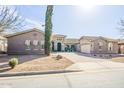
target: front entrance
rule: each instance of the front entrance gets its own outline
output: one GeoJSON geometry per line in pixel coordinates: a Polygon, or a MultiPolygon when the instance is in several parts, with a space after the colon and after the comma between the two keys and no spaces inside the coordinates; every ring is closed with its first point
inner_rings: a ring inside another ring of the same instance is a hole
{"type": "Polygon", "coordinates": [[[61,51],[61,43],[57,43],[57,51],[61,51]]]}

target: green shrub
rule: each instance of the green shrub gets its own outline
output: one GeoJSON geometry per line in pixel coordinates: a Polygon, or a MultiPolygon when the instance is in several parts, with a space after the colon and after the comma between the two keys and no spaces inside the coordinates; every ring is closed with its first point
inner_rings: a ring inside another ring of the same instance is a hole
{"type": "Polygon", "coordinates": [[[62,56],[61,55],[57,55],[56,58],[58,60],[62,59],[62,56]]]}
{"type": "Polygon", "coordinates": [[[9,66],[13,69],[18,63],[18,59],[17,58],[13,58],[9,60],[9,66]]]}

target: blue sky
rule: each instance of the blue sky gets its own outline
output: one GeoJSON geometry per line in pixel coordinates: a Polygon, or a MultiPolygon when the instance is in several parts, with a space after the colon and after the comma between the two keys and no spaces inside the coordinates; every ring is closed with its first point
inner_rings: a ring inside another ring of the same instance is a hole
{"type": "MultiPolygon", "coordinates": [[[[120,38],[120,34],[118,29],[116,28],[119,26],[118,23],[120,20],[120,19],[124,19],[124,6],[118,6],[112,5],[114,6],[97,6],[91,7],[88,11],[88,8],[83,8],[80,6],[54,6],[53,24],[53,32],[58,34],[62,34],[66,35],[70,38],[79,38],[84,35],[87,36],[102,36],[114,38],[120,38]]],[[[32,26],[29,27],[34,27],[41,26],[38,24],[44,24],[45,16],[46,6],[31,6],[27,5],[29,6],[17,6],[19,12],[21,16],[23,16],[28,22],[32,23],[32,26]]]]}

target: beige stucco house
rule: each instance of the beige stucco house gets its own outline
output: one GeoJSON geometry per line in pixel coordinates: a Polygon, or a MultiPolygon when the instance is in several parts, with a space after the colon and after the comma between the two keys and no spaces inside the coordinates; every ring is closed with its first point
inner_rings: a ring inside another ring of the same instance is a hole
{"type": "MultiPolygon", "coordinates": [[[[95,53],[93,54],[100,53],[105,53],[103,54],[110,53],[118,53],[118,42],[117,40],[101,37],[83,36],[79,39],[69,38],[66,37],[68,36],[57,34],[53,34],[51,38],[51,50],[54,51],[72,51],[78,51],[84,53],[95,53]]],[[[14,34],[8,35],[6,36],[8,40],[8,54],[44,54],[44,32],[38,29],[34,28],[35,29],[30,29],[25,31],[16,33],[14,34]]]]}
{"type": "Polygon", "coordinates": [[[108,38],[102,37],[86,36],[82,36],[80,39],[80,52],[87,53],[99,54],[100,53],[104,54],[113,53],[118,53],[118,41],[117,40],[108,38]]]}
{"type": "Polygon", "coordinates": [[[77,47],[77,45],[79,42],[79,40],[77,39],[70,38],[66,38],[66,36],[65,35],[61,35],[55,34],[56,35],[52,35],[52,51],[76,51],[77,47]]]}

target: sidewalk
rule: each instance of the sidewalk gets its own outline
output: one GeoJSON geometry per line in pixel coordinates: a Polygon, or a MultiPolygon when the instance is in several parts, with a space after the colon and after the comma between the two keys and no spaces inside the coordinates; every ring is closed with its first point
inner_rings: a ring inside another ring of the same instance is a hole
{"type": "Polygon", "coordinates": [[[40,75],[27,76],[11,77],[0,78],[0,87],[5,87],[10,88],[8,87],[23,88],[54,88],[86,88],[114,88],[112,87],[119,88],[124,87],[124,79],[123,81],[124,75],[124,70],[117,70],[115,71],[109,71],[87,72],[76,72],[70,73],[56,74],[40,75]]]}

